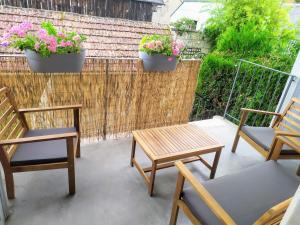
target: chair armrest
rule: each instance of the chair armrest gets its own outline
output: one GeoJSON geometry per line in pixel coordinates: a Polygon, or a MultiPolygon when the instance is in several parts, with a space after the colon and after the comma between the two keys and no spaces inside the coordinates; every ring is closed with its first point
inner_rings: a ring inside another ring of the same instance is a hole
{"type": "Polygon", "coordinates": [[[211,210],[222,223],[228,225],[237,225],[234,221],[229,215],[220,205],[214,198],[206,189],[195,177],[189,170],[181,161],[176,161],[175,164],[179,171],[183,176],[192,186],[197,193],[198,195],[203,201],[211,210]]]}
{"type": "Polygon", "coordinates": [[[27,137],[15,139],[2,140],[0,141],[0,145],[9,145],[27,143],[39,142],[55,140],[73,138],[78,136],[78,132],[71,132],[69,133],[57,134],[45,135],[41,136],[27,137]]]}
{"type": "Polygon", "coordinates": [[[280,136],[295,137],[300,137],[300,133],[291,131],[275,131],[276,136],[280,136]]]}
{"type": "Polygon", "coordinates": [[[273,115],[278,116],[282,116],[282,114],[280,113],[266,111],[260,110],[251,109],[247,108],[241,108],[241,111],[246,112],[251,112],[260,114],[273,115]]]}
{"type": "Polygon", "coordinates": [[[82,105],[80,104],[76,105],[62,106],[47,107],[43,108],[33,108],[21,109],[17,110],[21,113],[28,113],[37,112],[52,111],[61,110],[74,109],[78,109],[82,108],[82,105]]]}
{"type": "Polygon", "coordinates": [[[288,198],[290,199],[287,199],[274,206],[263,214],[253,225],[258,225],[269,224],[268,222],[272,221],[276,221],[280,222],[282,218],[282,213],[283,215],[286,211],[292,200],[292,198],[288,198]]]}

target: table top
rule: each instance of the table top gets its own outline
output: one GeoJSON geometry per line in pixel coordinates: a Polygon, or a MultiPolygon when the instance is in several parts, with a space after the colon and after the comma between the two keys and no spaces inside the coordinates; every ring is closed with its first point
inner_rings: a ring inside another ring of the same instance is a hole
{"type": "Polygon", "coordinates": [[[148,156],[152,160],[158,160],[162,159],[173,160],[181,159],[186,157],[199,155],[217,151],[222,149],[224,146],[217,141],[203,130],[194,124],[182,124],[184,125],[179,125],[163,127],[146,129],[142,130],[137,130],[132,132],[135,140],[141,146],[143,150],[148,156]]]}

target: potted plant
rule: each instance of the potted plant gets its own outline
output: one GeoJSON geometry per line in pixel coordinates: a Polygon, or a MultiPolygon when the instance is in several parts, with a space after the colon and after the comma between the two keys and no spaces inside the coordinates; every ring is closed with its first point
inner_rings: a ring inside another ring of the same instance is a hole
{"type": "Polygon", "coordinates": [[[85,49],[81,48],[82,42],[87,39],[85,36],[74,32],[67,32],[63,30],[59,30],[50,22],[43,22],[40,29],[34,32],[32,23],[24,22],[11,28],[2,36],[1,41],[2,46],[15,48],[25,52],[25,55],[28,61],[30,69],[35,72],[53,72],[51,73],[60,72],[81,72],[85,59],[85,49]]]}
{"type": "Polygon", "coordinates": [[[183,41],[176,40],[174,41],[171,36],[167,35],[159,35],[155,34],[153,35],[145,35],[142,39],[139,46],[139,56],[143,61],[144,71],[158,71],[162,72],[176,70],[177,61],[180,57],[180,55],[184,47],[183,41]]]}

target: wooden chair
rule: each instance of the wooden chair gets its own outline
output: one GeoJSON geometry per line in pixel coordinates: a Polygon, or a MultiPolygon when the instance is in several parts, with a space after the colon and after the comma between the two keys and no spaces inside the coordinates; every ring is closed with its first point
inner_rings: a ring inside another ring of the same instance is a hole
{"type": "MultiPolygon", "coordinates": [[[[286,108],[282,113],[278,113],[258,110],[243,108],[241,110],[241,117],[237,132],[233,143],[232,152],[235,153],[238,143],[240,137],[242,137],[251,145],[261,154],[268,160],[273,159],[273,160],[282,159],[300,159],[300,140],[299,142],[300,134],[300,99],[292,98],[290,102],[286,108]],[[260,127],[246,126],[245,124],[249,113],[256,113],[261,114],[272,115],[276,117],[273,122],[271,127],[260,127]]],[[[300,175],[300,166],[299,166],[297,174],[300,175]]]]}
{"type": "Polygon", "coordinates": [[[300,183],[300,179],[294,174],[289,174],[277,163],[273,161],[265,162],[248,168],[236,173],[200,183],[197,179],[181,161],[175,163],[179,171],[170,220],[170,225],[175,225],[177,222],[178,212],[180,208],[194,225],[199,225],[203,224],[210,225],[219,225],[223,224],[230,225],[248,225],[252,224],[257,225],[274,225],[279,224],[290,202],[300,183]],[[188,185],[185,185],[185,180],[187,180],[188,185]]]}
{"type": "Polygon", "coordinates": [[[76,151],[76,157],[80,157],[80,139],[79,116],[79,110],[82,105],[61,106],[45,108],[17,109],[16,105],[8,88],[4,87],[0,91],[0,160],[4,170],[7,193],[9,199],[15,198],[13,173],[20,172],[43,170],[68,168],[69,190],[70,195],[75,193],[75,179],[74,156],[76,151]],[[47,111],[62,110],[66,110],[72,108],[74,115],[74,127],[70,128],[58,128],[30,130],[25,117],[25,113],[43,112],[47,111]]]}

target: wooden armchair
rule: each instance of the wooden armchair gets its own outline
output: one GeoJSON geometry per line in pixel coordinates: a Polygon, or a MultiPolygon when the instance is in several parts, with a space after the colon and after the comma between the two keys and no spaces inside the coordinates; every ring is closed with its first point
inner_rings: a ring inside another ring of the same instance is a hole
{"type": "Polygon", "coordinates": [[[7,193],[9,199],[15,198],[13,173],[18,172],[68,168],[69,190],[70,195],[75,193],[75,179],[74,156],[80,157],[80,139],[79,116],[79,111],[82,105],[62,106],[47,108],[17,109],[16,105],[12,97],[8,88],[4,87],[0,91],[0,160],[4,170],[7,193]],[[73,109],[74,115],[74,127],[68,128],[58,128],[46,129],[30,130],[25,117],[25,113],[40,112],[58,110],[66,110],[73,109]]]}
{"type": "MultiPolygon", "coordinates": [[[[299,142],[300,134],[300,99],[292,98],[290,102],[282,114],[280,113],[271,112],[258,110],[243,108],[241,110],[241,117],[237,132],[233,143],[232,152],[235,154],[238,143],[240,137],[242,137],[251,145],[261,154],[268,160],[273,159],[273,160],[282,159],[300,159],[300,140],[299,142]],[[260,127],[246,126],[245,124],[249,113],[257,113],[261,114],[272,115],[276,117],[271,127],[260,127]]],[[[300,166],[299,166],[297,174],[300,175],[300,166]]]]}
{"type": "Polygon", "coordinates": [[[242,171],[215,179],[200,183],[197,179],[181,161],[174,163],[179,170],[179,172],[169,225],[175,225],[177,222],[178,212],[180,208],[189,219],[193,225],[199,225],[203,224],[210,225],[220,225],[224,224],[229,225],[272,225],[279,224],[290,202],[300,183],[300,179],[295,174],[289,174],[277,163],[273,161],[265,162],[248,168],[242,171]],[[184,185],[186,180],[189,185],[184,185]]]}

